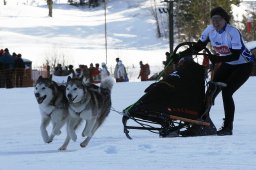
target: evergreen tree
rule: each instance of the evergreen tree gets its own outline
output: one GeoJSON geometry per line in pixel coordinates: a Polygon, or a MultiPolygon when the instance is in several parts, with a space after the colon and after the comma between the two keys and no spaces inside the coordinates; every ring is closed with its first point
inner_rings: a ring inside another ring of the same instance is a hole
{"type": "Polygon", "coordinates": [[[239,23],[240,29],[245,40],[246,41],[252,41],[256,39],[256,21],[255,23],[256,19],[256,3],[254,2],[250,2],[250,7],[251,7],[250,11],[247,11],[248,14],[245,16],[243,16],[243,19],[241,23],[239,23]],[[248,21],[249,17],[248,19],[249,16],[251,20],[250,27],[251,25],[250,32],[248,32],[248,21]]]}
{"type": "Polygon", "coordinates": [[[201,33],[206,26],[210,24],[210,13],[211,9],[215,7],[220,6],[224,8],[232,17],[231,4],[235,4],[236,5],[240,3],[240,0],[205,0],[206,1],[198,0],[183,0],[181,1],[176,1],[175,6],[175,22],[176,20],[175,25],[178,31],[178,39],[181,41],[194,41],[198,39],[199,39],[201,33]]]}

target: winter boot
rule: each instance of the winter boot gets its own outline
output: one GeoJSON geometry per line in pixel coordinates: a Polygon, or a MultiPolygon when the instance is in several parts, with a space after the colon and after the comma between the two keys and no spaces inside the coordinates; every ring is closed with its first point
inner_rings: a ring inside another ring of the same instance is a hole
{"type": "Polygon", "coordinates": [[[219,136],[232,135],[233,126],[232,123],[229,122],[224,119],[224,122],[222,127],[217,131],[217,135],[219,136]]]}

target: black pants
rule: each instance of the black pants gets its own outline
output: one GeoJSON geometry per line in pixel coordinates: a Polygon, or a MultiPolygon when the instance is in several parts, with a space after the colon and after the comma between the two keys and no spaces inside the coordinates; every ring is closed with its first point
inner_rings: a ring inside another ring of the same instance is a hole
{"type": "Polygon", "coordinates": [[[230,125],[228,126],[233,127],[234,115],[235,110],[235,106],[233,98],[233,94],[247,81],[250,76],[253,65],[253,63],[249,63],[237,65],[231,65],[224,63],[223,63],[218,70],[217,69],[213,78],[213,81],[218,82],[223,82],[227,84],[227,87],[223,88],[222,91],[222,95],[224,108],[225,114],[225,124],[230,125]]]}

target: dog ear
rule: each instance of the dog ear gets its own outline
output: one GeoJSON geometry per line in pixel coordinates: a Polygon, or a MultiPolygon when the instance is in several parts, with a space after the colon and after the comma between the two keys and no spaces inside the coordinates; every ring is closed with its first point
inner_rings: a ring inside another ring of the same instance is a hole
{"type": "Polygon", "coordinates": [[[38,81],[42,80],[44,78],[40,75],[38,79],[38,81]]]}
{"type": "Polygon", "coordinates": [[[68,82],[72,79],[70,78],[72,77],[68,76],[67,81],[68,82]]]}
{"type": "Polygon", "coordinates": [[[43,79],[44,78],[40,75],[36,81],[36,84],[41,82],[43,79]]]}

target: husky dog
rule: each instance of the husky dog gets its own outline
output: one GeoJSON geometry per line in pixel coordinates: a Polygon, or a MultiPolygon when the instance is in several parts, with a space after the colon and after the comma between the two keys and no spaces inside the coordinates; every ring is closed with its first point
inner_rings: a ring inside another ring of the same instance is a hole
{"type": "Polygon", "coordinates": [[[64,87],[59,86],[49,78],[44,78],[40,76],[36,82],[34,89],[34,93],[39,106],[40,111],[41,115],[41,123],[40,128],[42,137],[44,142],[48,143],[52,142],[55,135],[60,135],[61,131],[60,130],[61,128],[65,123],[68,116],[68,107],[67,105],[68,103],[65,97],[65,87],[63,86],[64,87]],[[47,131],[47,128],[50,122],[52,122],[52,131],[50,135],[50,137],[47,131]]]}
{"type": "Polygon", "coordinates": [[[95,85],[90,83],[84,83],[82,78],[68,78],[66,89],[66,97],[69,103],[68,109],[69,113],[69,119],[67,123],[68,137],[64,143],[60,150],[65,150],[71,138],[74,141],[78,140],[75,131],[82,121],[85,120],[86,124],[83,130],[82,135],[86,139],[79,145],[82,147],[86,147],[95,132],[102,124],[108,115],[110,111],[111,107],[111,90],[113,86],[114,81],[111,77],[107,77],[101,82],[100,86],[95,85]]]}

